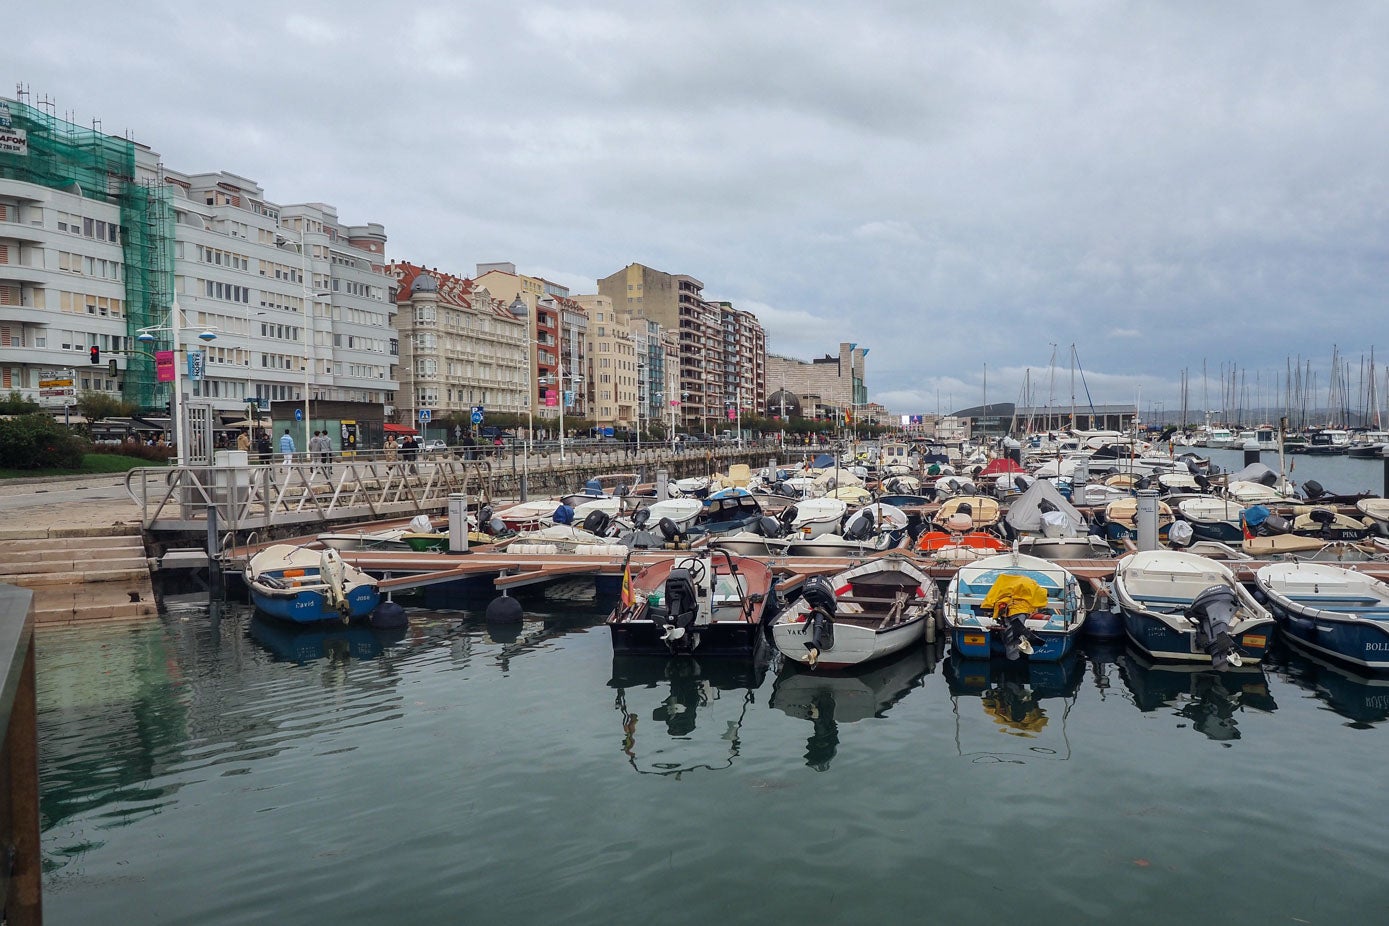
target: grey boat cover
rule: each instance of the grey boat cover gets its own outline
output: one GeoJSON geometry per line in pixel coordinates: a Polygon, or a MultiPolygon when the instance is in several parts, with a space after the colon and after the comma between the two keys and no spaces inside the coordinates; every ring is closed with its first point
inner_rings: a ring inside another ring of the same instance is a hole
{"type": "Polygon", "coordinates": [[[1045,479],[1037,479],[1021,496],[1010,502],[1005,520],[1018,532],[1039,533],[1043,531],[1043,514],[1039,505],[1044,499],[1066,517],[1072,529],[1079,535],[1086,531],[1085,520],[1078,510],[1067,501],[1053,483],[1045,479]]]}
{"type": "Polygon", "coordinates": [[[1238,481],[1245,481],[1257,483],[1267,486],[1273,486],[1277,481],[1278,473],[1265,464],[1256,462],[1247,466],[1236,473],[1230,474],[1227,478],[1227,483],[1238,481]]]}

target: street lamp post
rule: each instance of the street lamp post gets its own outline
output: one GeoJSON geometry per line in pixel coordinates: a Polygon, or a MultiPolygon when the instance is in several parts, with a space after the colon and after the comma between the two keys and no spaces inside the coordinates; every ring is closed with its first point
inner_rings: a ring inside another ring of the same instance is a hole
{"type": "MultiPolygon", "coordinates": [[[[184,466],[187,460],[188,429],[184,420],[180,365],[181,339],[181,309],[175,297],[170,308],[169,324],[165,326],[150,326],[138,329],[136,340],[147,343],[156,341],[155,332],[166,332],[170,334],[173,358],[172,382],[172,410],[177,466],[184,466]]],[[[215,340],[218,335],[209,327],[198,334],[198,338],[206,343],[215,340]]]]}

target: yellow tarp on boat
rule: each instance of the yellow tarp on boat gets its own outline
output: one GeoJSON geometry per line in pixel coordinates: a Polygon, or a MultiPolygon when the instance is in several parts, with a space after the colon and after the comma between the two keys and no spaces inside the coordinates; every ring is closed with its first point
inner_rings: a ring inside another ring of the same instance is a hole
{"type": "Polygon", "coordinates": [[[1002,574],[993,584],[981,605],[985,609],[1011,617],[1020,614],[1031,614],[1044,609],[1047,603],[1047,594],[1036,581],[1026,576],[1007,574],[1002,574]]]}

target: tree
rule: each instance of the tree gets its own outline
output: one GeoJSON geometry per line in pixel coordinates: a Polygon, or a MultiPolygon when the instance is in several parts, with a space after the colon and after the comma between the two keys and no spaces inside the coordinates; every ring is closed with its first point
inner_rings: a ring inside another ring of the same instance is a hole
{"type": "Polygon", "coordinates": [[[0,397],[0,414],[13,415],[27,414],[40,411],[41,407],[36,401],[26,398],[17,390],[13,390],[5,397],[0,397]]]}
{"type": "Polygon", "coordinates": [[[129,417],[135,414],[137,410],[136,406],[106,393],[90,391],[86,391],[77,396],[76,405],[79,411],[88,422],[93,422],[110,417],[129,417]]]}

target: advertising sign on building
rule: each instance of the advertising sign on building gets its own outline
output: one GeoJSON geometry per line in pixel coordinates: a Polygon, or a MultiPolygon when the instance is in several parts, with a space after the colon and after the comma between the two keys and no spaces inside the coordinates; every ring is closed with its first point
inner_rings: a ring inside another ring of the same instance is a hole
{"type": "Polygon", "coordinates": [[[5,128],[0,128],[0,153],[28,155],[27,140],[27,133],[23,129],[5,128]]]}
{"type": "Polygon", "coordinates": [[[12,125],[12,118],[8,102],[0,101],[0,129],[9,129],[12,125]]]}
{"type": "Polygon", "coordinates": [[[175,378],[175,359],[173,350],[155,351],[156,377],[157,382],[173,382],[175,378]]]}

